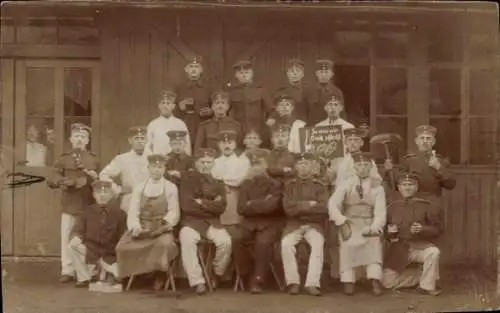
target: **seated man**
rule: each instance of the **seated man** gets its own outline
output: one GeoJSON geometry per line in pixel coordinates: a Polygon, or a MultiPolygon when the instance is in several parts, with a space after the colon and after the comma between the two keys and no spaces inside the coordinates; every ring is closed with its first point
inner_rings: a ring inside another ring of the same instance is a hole
{"type": "Polygon", "coordinates": [[[73,231],[74,235],[69,244],[70,248],[70,255],[75,268],[77,279],[76,287],[87,287],[90,281],[97,281],[100,268],[111,275],[112,281],[117,282],[118,276],[116,262],[116,254],[115,249],[116,245],[126,229],[126,215],[124,211],[120,209],[118,202],[112,200],[114,195],[112,189],[112,182],[96,180],[92,183],[93,193],[96,203],[85,208],[77,219],[75,227],[73,231]]]}
{"type": "Polygon", "coordinates": [[[224,183],[213,178],[211,173],[214,166],[215,150],[208,148],[197,148],[195,156],[195,171],[190,171],[182,178],[180,186],[180,199],[183,217],[181,223],[182,227],[179,235],[182,263],[188,277],[189,285],[196,288],[197,294],[204,294],[206,290],[206,282],[203,276],[197,255],[197,245],[202,237],[212,241],[216,248],[213,264],[213,270],[215,275],[220,277],[224,274],[230,262],[231,256],[231,238],[219,220],[221,214],[226,210],[226,193],[224,183]]]}
{"type": "Polygon", "coordinates": [[[249,154],[251,165],[248,175],[240,187],[240,192],[238,202],[238,213],[244,218],[241,225],[240,229],[242,233],[241,239],[233,243],[234,258],[240,270],[240,275],[245,276],[249,270],[245,263],[246,259],[244,244],[251,240],[254,241],[253,248],[254,263],[250,289],[253,294],[262,293],[262,287],[269,270],[269,265],[273,258],[274,244],[279,238],[281,232],[284,215],[280,202],[281,198],[281,186],[280,182],[270,177],[267,173],[267,160],[269,156],[269,151],[265,149],[256,149],[249,154]]]}
{"type": "Polygon", "coordinates": [[[416,290],[422,293],[435,296],[442,292],[436,288],[436,281],[439,277],[439,261],[440,251],[435,242],[442,233],[443,225],[438,207],[428,200],[414,196],[418,190],[419,178],[417,174],[407,172],[400,175],[398,179],[398,189],[402,197],[392,203],[388,209],[387,237],[390,242],[385,255],[383,279],[382,283],[385,288],[395,289],[419,285],[416,290]],[[422,271],[415,272],[406,267],[412,262],[423,263],[422,271]]]}
{"type": "Polygon", "coordinates": [[[381,237],[386,221],[386,210],[385,193],[380,179],[370,176],[373,165],[373,159],[370,153],[364,152],[358,152],[351,155],[354,163],[355,175],[339,183],[329,201],[329,217],[340,229],[340,280],[344,284],[345,294],[353,295],[356,280],[355,269],[359,267],[366,267],[366,276],[372,282],[373,294],[377,296],[383,292],[380,283],[382,276],[382,242],[381,237]]]}
{"type": "Polygon", "coordinates": [[[296,258],[296,245],[304,238],[310,246],[311,249],[305,286],[308,293],[315,296],[320,296],[320,280],[323,268],[324,252],[324,226],[328,216],[327,204],[328,200],[328,191],[326,186],[319,180],[314,178],[313,165],[314,156],[308,153],[301,155],[295,166],[297,173],[297,177],[289,180],[285,184],[283,196],[283,206],[287,219],[281,243],[281,254],[283,262],[286,283],[289,288],[288,292],[293,295],[298,294],[300,287],[300,278],[296,258]]]}
{"type": "Polygon", "coordinates": [[[178,256],[178,248],[174,239],[173,230],[179,221],[180,213],[177,186],[163,177],[165,170],[166,157],[159,154],[148,155],[148,168],[150,173],[148,179],[134,187],[131,198],[130,207],[127,218],[127,226],[128,230],[122,237],[116,248],[119,272],[120,277],[142,274],[153,272],[155,277],[154,289],[158,291],[162,289],[169,269],[172,262],[178,256]]]}

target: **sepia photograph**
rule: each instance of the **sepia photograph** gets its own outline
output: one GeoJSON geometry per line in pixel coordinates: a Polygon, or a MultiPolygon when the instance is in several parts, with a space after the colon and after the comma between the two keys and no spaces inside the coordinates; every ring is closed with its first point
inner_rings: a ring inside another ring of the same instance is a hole
{"type": "Polygon", "coordinates": [[[498,3],[485,1],[211,0],[44,0],[36,1],[0,1],[0,231],[3,313],[217,313],[221,312],[244,313],[400,313],[488,311],[500,310],[500,47],[498,3]]]}

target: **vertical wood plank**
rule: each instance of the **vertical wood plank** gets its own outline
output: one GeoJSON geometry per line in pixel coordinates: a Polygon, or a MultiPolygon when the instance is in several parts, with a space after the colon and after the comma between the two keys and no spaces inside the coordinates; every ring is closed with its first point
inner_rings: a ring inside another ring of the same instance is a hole
{"type": "Polygon", "coordinates": [[[131,60],[133,77],[133,83],[131,87],[134,92],[133,103],[131,103],[131,112],[134,112],[128,126],[147,123],[149,116],[147,108],[150,102],[149,94],[150,78],[150,67],[151,59],[149,58],[150,52],[150,35],[149,30],[141,28],[133,30],[132,39],[133,59],[131,60]]]}
{"type": "Polygon", "coordinates": [[[121,20],[119,50],[120,59],[119,68],[119,83],[120,81],[119,97],[120,101],[118,105],[120,108],[121,118],[114,133],[114,138],[119,140],[119,151],[124,151],[128,149],[126,140],[119,134],[124,134],[134,117],[135,112],[134,107],[135,92],[138,86],[134,86],[133,59],[133,35],[132,28],[129,21],[123,18],[121,20]],[[122,109],[126,107],[126,111],[122,109]]]}
{"type": "Polygon", "coordinates": [[[163,76],[164,70],[163,70],[165,54],[165,44],[162,40],[158,26],[155,25],[153,30],[152,30],[150,42],[150,64],[150,82],[149,86],[150,100],[147,107],[142,109],[147,109],[147,116],[146,120],[142,122],[145,125],[156,116],[157,112],[157,104],[159,96],[163,87],[163,76]]]}

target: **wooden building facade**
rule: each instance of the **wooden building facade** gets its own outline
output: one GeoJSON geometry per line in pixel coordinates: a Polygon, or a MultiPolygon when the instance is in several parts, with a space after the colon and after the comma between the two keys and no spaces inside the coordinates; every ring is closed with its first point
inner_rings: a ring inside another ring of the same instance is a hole
{"type": "MultiPolygon", "coordinates": [[[[232,63],[238,59],[250,58],[254,61],[256,78],[272,91],[285,77],[285,65],[288,58],[300,56],[306,63],[306,80],[312,81],[314,60],[320,56],[335,60],[335,81],[345,94],[347,119],[355,124],[368,123],[374,132],[398,132],[407,140],[406,148],[411,148],[416,124],[430,123],[439,129],[437,151],[449,157],[458,181],[455,190],[445,193],[446,231],[442,245],[444,262],[448,264],[478,264],[489,267],[496,264],[496,222],[499,205],[498,172],[498,58],[498,28],[495,6],[480,4],[437,3],[424,5],[378,4],[319,4],[303,5],[267,4],[263,2],[252,5],[239,5],[180,2],[118,5],[85,3],[72,5],[8,5],[2,11],[1,82],[1,127],[3,148],[13,147],[13,159],[5,163],[9,170],[45,175],[51,167],[26,166],[26,136],[30,135],[30,126],[37,129],[51,159],[67,148],[69,123],[81,121],[91,124],[93,131],[91,147],[105,165],[115,155],[128,149],[125,133],[129,126],[146,124],[157,115],[157,101],[161,90],[176,83],[182,78],[185,59],[194,55],[202,55],[205,67],[205,77],[213,86],[220,87],[232,79],[232,63]]],[[[2,256],[57,256],[59,252],[59,192],[40,184],[3,190],[1,213],[2,256]]]]}

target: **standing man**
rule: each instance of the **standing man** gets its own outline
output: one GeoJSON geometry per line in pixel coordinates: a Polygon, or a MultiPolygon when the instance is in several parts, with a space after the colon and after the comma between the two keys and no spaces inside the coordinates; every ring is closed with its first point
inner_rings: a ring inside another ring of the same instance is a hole
{"type": "Polygon", "coordinates": [[[307,121],[308,96],[309,88],[303,81],[304,73],[304,65],[303,61],[297,58],[293,58],[288,60],[286,74],[287,78],[287,82],[278,88],[275,92],[275,96],[282,94],[286,94],[290,96],[293,101],[295,105],[295,114],[298,120],[307,121]]]}
{"type": "Polygon", "coordinates": [[[182,177],[187,171],[192,170],[194,166],[192,157],[186,154],[186,149],[187,141],[186,139],[189,134],[185,131],[168,131],[167,134],[169,138],[172,150],[167,156],[165,178],[172,182],[178,186],[182,177]]]}
{"type": "Polygon", "coordinates": [[[251,269],[246,266],[248,257],[245,250],[245,245],[250,241],[254,241],[251,248],[254,252],[252,256],[254,261],[253,266],[253,272],[250,281],[250,291],[255,294],[261,293],[269,270],[269,265],[273,260],[274,244],[278,241],[281,231],[284,218],[284,214],[281,204],[281,186],[280,182],[270,177],[267,173],[267,162],[269,155],[269,151],[264,149],[255,149],[248,154],[251,161],[251,167],[247,176],[241,185],[238,204],[238,213],[244,218],[240,228],[241,233],[241,240],[233,243],[233,247],[235,262],[240,270],[240,275],[246,276],[251,269]]]}
{"type": "MultiPolygon", "coordinates": [[[[163,94],[158,106],[160,111],[160,116],[150,122],[147,127],[147,143],[148,141],[147,150],[148,154],[158,154],[167,155],[171,150],[169,139],[167,132],[171,130],[176,130],[189,132],[189,131],[184,121],[174,116],[173,113],[176,106],[176,98],[177,96],[175,92],[168,90],[163,93],[163,94]]],[[[186,143],[186,153],[191,156],[191,141],[189,136],[187,136],[186,143]]]]}
{"type": "Polygon", "coordinates": [[[217,277],[223,276],[230,262],[231,256],[231,237],[221,224],[219,220],[221,214],[226,210],[226,193],[224,183],[213,178],[211,173],[214,166],[215,150],[208,148],[201,148],[196,151],[196,170],[188,173],[182,177],[180,187],[180,201],[182,212],[181,229],[179,235],[182,263],[188,277],[189,285],[195,287],[197,294],[204,294],[206,290],[206,282],[203,276],[197,254],[198,244],[202,237],[213,242],[216,248],[213,264],[213,271],[217,277]]]}
{"type": "Polygon", "coordinates": [[[120,208],[126,212],[129,210],[131,194],[134,187],[135,186],[140,183],[146,181],[149,176],[147,155],[145,154],[146,138],[146,127],[140,126],[129,128],[129,137],[128,141],[131,146],[131,150],[127,152],[118,155],[102,170],[99,176],[101,180],[112,182],[113,189],[116,195],[120,195],[121,199],[120,208]],[[121,184],[121,186],[117,185],[113,180],[117,179],[121,184]]]}
{"type": "Polygon", "coordinates": [[[185,122],[189,131],[190,138],[195,138],[198,127],[202,121],[209,119],[212,116],[213,112],[209,105],[210,99],[210,91],[208,86],[203,81],[202,76],[203,72],[202,59],[200,56],[195,56],[187,62],[184,68],[186,76],[186,80],[176,91],[179,104],[176,110],[175,115],[185,122]]]}
{"type": "Polygon", "coordinates": [[[439,295],[442,291],[436,288],[436,281],[439,277],[439,261],[440,251],[436,244],[437,239],[443,232],[443,222],[437,205],[425,199],[416,196],[419,186],[419,178],[416,173],[402,172],[398,179],[398,188],[401,198],[393,202],[388,209],[387,239],[389,240],[389,246],[385,254],[383,279],[382,281],[385,288],[396,289],[400,288],[418,286],[417,290],[422,293],[435,296],[439,295]],[[423,264],[422,270],[415,271],[407,267],[412,261],[423,264]]]}
{"type": "MultiPolygon", "coordinates": [[[[324,96],[325,100],[324,104],[323,109],[326,113],[326,119],[322,120],[317,123],[312,125],[319,126],[341,126],[343,130],[356,127],[347,121],[340,117],[341,112],[343,112],[344,108],[343,99],[337,95],[332,95],[330,96],[324,96]]],[[[316,110],[320,110],[317,107],[316,110]]]]}
{"type": "MultiPolygon", "coordinates": [[[[402,165],[400,170],[419,174],[419,190],[420,196],[430,200],[430,201],[441,207],[442,189],[452,190],[456,186],[456,181],[453,175],[449,170],[449,161],[442,156],[437,154],[433,148],[436,142],[436,137],[437,129],[429,125],[421,125],[416,128],[416,134],[415,143],[418,149],[417,153],[409,153],[403,158],[402,165]]],[[[391,160],[387,160],[384,168],[388,171],[397,170],[394,168],[391,160]]]]}
{"type": "Polygon", "coordinates": [[[227,116],[229,109],[229,93],[221,91],[212,93],[212,106],[213,116],[212,118],[201,123],[197,131],[195,142],[195,150],[202,148],[209,148],[219,151],[218,142],[219,142],[218,137],[220,131],[225,130],[232,130],[237,133],[238,139],[242,135],[241,124],[231,117],[227,116]]]}
{"type": "Polygon", "coordinates": [[[71,282],[75,277],[75,269],[71,258],[71,254],[69,246],[70,237],[77,218],[82,211],[83,207],[93,203],[91,182],[98,178],[99,162],[95,154],[87,150],[87,146],[90,140],[90,127],[80,123],[75,123],[71,125],[71,135],[69,139],[72,147],[70,151],[63,153],[55,163],[56,172],[54,177],[48,180],[48,184],[50,188],[58,188],[62,189],[62,193],[61,238],[61,262],[62,268],[60,281],[63,283],[71,282]]]}
{"type": "Polygon", "coordinates": [[[230,115],[242,125],[242,130],[244,134],[250,129],[254,129],[258,131],[266,144],[267,140],[267,134],[266,123],[274,111],[270,98],[263,87],[255,83],[253,79],[254,74],[251,61],[243,60],[233,65],[235,72],[235,76],[238,82],[235,86],[232,86],[230,91],[231,109],[230,115]]]}
{"type": "Polygon", "coordinates": [[[372,283],[373,294],[377,296],[381,294],[382,290],[380,282],[382,278],[382,256],[383,250],[381,238],[386,221],[386,209],[385,192],[380,180],[370,177],[370,172],[373,165],[373,159],[369,152],[359,152],[352,154],[356,175],[340,183],[331,197],[328,204],[330,220],[334,222],[340,229],[340,279],[344,286],[345,294],[353,295],[356,280],[355,269],[361,266],[366,268],[366,276],[372,283]]]}
{"type": "Polygon", "coordinates": [[[180,220],[180,213],[177,187],[163,177],[165,170],[166,156],[159,154],[148,155],[150,177],[146,181],[135,186],[133,190],[129,210],[127,216],[127,231],[120,240],[116,248],[120,278],[153,272],[155,277],[154,290],[159,291],[163,287],[168,270],[172,262],[178,255],[178,249],[174,239],[173,230],[180,220]]]}
{"type": "Polygon", "coordinates": [[[343,93],[333,82],[334,72],[333,68],[334,64],[331,60],[325,59],[318,59],[316,62],[316,69],[315,74],[317,81],[312,87],[309,93],[309,98],[307,104],[307,123],[311,126],[315,125],[324,119],[324,113],[321,109],[324,105],[326,103],[334,96],[342,103],[344,102],[344,97],[343,93]]]}
{"type": "Polygon", "coordinates": [[[285,183],[283,198],[283,206],[287,219],[286,224],[281,241],[281,254],[283,262],[286,283],[288,287],[289,294],[295,295],[299,293],[300,287],[300,279],[296,257],[296,246],[302,239],[306,240],[310,247],[310,253],[305,288],[310,295],[317,296],[321,296],[320,285],[320,280],[323,268],[324,254],[324,228],[328,213],[327,205],[328,199],[328,191],[326,186],[319,180],[314,178],[313,165],[314,156],[310,153],[306,153],[301,155],[295,166],[297,173],[297,177],[290,180],[285,183]]]}
{"type": "Polygon", "coordinates": [[[97,203],[87,207],[77,219],[74,231],[74,236],[69,243],[71,253],[72,261],[75,267],[77,279],[76,287],[87,287],[89,282],[98,280],[98,275],[101,269],[110,274],[113,282],[118,282],[118,276],[115,247],[126,229],[126,213],[118,207],[117,202],[113,200],[114,194],[112,188],[112,183],[108,181],[97,180],[92,183],[94,200],[95,199],[97,203]]]}

